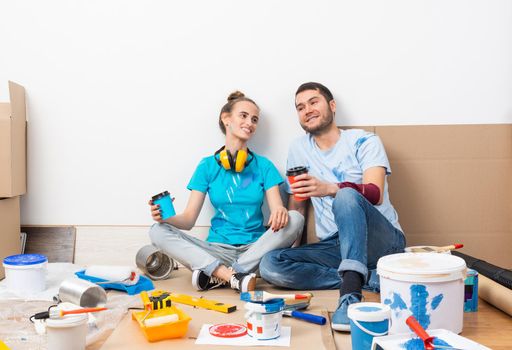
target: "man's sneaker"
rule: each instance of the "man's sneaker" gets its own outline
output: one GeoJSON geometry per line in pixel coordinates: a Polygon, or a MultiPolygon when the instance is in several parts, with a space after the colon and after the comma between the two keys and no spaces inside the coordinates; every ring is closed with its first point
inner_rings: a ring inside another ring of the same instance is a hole
{"type": "Polygon", "coordinates": [[[348,308],[350,304],[359,303],[363,296],[359,293],[353,292],[355,293],[350,293],[340,297],[339,303],[337,309],[334,313],[331,320],[331,328],[335,330],[340,331],[350,332],[350,324],[349,319],[347,314],[348,308]]]}
{"type": "Polygon", "coordinates": [[[216,288],[223,286],[227,284],[227,282],[219,278],[213,276],[209,276],[201,270],[194,270],[192,276],[192,284],[197,290],[201,291],[208,290],[216,288]]]}
{"type": "Polygon", "coordinates": [[[236,273],[231,276],[230,283],[230,287],[235,290],[242,293],[255,290],[256,284],[256,275],[253,273],[236,273]]]}

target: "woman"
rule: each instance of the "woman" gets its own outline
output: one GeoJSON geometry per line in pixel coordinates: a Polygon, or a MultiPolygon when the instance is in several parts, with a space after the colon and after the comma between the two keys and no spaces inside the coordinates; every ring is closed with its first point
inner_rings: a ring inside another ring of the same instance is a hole
{"type": "Polygon", "coordinates": [[[254,290],[256,283],[255,272],[263,255],[272,250],[291,246],[301,233],[304,222],[303,216],[296,211],[287,211],[282,202],[279,191],[279,186],[283,181],[274,165],[266,158],[253,153],[248,149],[247,144],[257,129],[260,111],[256,103],[238,91],[229,95],[228,100],[220,112],[219,121],[220,130],[225,134],[225,145],[213,155],[203,158],[196,169],[187,187],[191,191],[188,203],[184,212],[162,222],[159,207],[150,201],[152,218],[159,223],[153,225],[150,231],[151,242],[192,271],[192,284],[199,290],[206,290],[225,285],[239,292],[254,290]],[[207,240],[202,241],[179,230],[189,230],[194,226],[204,202],[207,193],[215,210],[207,240]],[[261,208],[264,196],[266,196],[270,211],[269,229],[265,231],[261,208]]]}

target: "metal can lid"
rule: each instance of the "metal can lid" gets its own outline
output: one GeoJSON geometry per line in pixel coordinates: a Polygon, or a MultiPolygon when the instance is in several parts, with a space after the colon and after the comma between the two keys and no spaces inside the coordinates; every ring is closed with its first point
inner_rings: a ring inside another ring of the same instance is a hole
{"type": "Polygon", "coordinates": [[[14,255],[4,258],[3,263],[7,265],[13,265],[17,266],[24,265],[33,265],[47,262],[48,260],[46,256],[38,254],[17,254],[19,255],[14,255]]]}
{"type": "Polygon", "coordinates": [[[210,327],[209,330],[210,334],[217,337],[232,338],[244,336],[247,332],[247,328],[241,324],[229,323],[225,323],[221,324],[217,324],[210,327]]]}

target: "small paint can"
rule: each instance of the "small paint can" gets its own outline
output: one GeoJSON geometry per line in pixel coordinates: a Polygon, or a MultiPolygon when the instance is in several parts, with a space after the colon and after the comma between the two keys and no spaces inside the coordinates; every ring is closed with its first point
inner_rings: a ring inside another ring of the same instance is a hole
{"type": "Polygon", "coordinates": [[[390,324],[391,310],[389,306],[380,303],[370,302],[362,302],[349,305],[347,313],[350,320],[350,325],[352,344],[352,350],[370,350],[374,337],[384,336],[388,334],[390,324]]]}
{"type": "Polygon", "coordinates": [[[3,266],[5,269],[5,277],[7,288],[13,291],[32,294],[45,290],[46,286],[46,277],[48,260],[46,256],[38,254],[19,254],[6,257],[3,261],[3,266]]]}
{"type": "Polygon", "coordinates": [[[247,311],[245,317],[247,324],[247,332],[249,336],[259,340],[268,340],[278,338],[281,333],[281,325],[284,306],[284,299],[276,298],[277,299],[272,299],[265,302],[247,302],[244,307],[247,311]]]}
{"type": "Polygon", "coordinates": [[[136,263],[137,267],[153,280],[161,280],[169,278],[175,266],[174,260],[166,254],[161,250],[153,245],[147,245],[138,250],[136,257],[136,263]]]}
{"type": "Polygon", "coordinates": [[[172,201],[171,197],[168,191],[164,191],[152,197],[152,203],[155,205],[159,205],[160,207],[162,220],[165,220],[171,217],[176,215],[176,214],[172,201]]]}
{"type": "Polygon", "coordinates": [[[59,288],[58,301],[67,302],[84,307],[105,307],[107,300],[107,296],[105,290],[101,287],[91,282],[77,278],[69,278],[62,282],[59,288]]]}
{"type": "Polygon", "coordinates": [[[424,329],[446,329],[456,333],[462,332],[463,326],[463,313],[464,280],[466,276],[466,265],[464,260],[457,256],[446,254],[418,253],[400,253],[381,257],[377,264],[377,271],[379,275],[381,292],[381,303],[391,306],[391,323],[389,334],[405,333],[411,331],[405,322],[409,316],[413,315],[424,329]]]}
{"type": "Polygon", "coordinates": [[[472,269],[468,269],[466,277],[464,281],[464,312],[474,312],[478,311],[478,272],[472,269]]]}
{"type": "Polygon", "coordinates": [[[54,350],[84,350],[86,346],[86,337],[88,328],[87,323],[88,318],[87,314],[79,314],[75,315],[67,315],[58,319],[46,319],[47,344],[47,348],[54,350]]]}

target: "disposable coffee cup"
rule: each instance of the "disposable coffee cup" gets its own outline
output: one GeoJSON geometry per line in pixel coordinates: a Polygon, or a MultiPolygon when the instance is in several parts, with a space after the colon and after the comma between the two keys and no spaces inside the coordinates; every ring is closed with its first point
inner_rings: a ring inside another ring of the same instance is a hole
{"type": "Polygon", "coordinates": [[[171,197],[168,191],[164,191],[164,192],[158,194],[152,197],[152,201],[154,205],[159,205],[160,207],[162,220],[165,220],[171,217],[176,215],[176,214],[172,201],[171,197]]]}
{"type": "MultiPolygon", "coordinates": [[[[297,166],[299,167],[294,167],[287,170],[286,175],[290,184],[290,185],[296,182],[295,177],[302,174],[308,173],[307,167],[303,166],[297,166]]],[[[294,194],[293,198],[297,201],[304,201],[308,199],[308,197],[301,197],[294,194]]]]}

